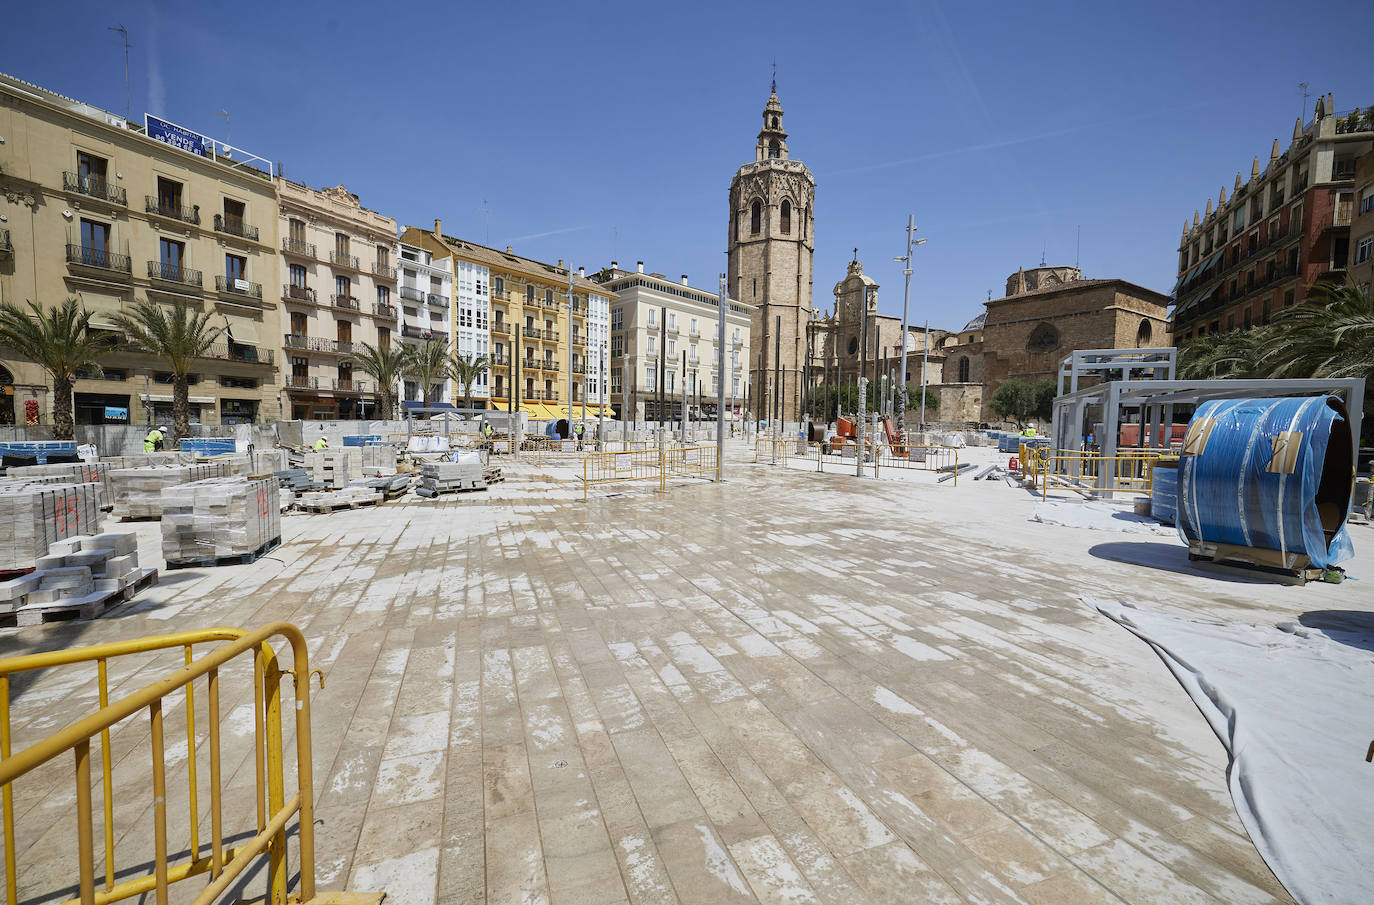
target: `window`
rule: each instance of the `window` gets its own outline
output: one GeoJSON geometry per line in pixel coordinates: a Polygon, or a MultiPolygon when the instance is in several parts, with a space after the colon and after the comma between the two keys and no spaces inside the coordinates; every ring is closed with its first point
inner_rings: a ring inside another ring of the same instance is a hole
{"type": "Polygon", "coordinates": [[[526,299],[527,303],[532,303],[535,298],[535,287],[532,285],[527,285],[526,290],[526,299]]]}
{"type": "Polygon", "coordinates": [[[389,287],[383,286],[377,286],[377,299],[378,305],[384,308],[389,307],[390,303],[390,291],[389,287]]]}
{"type": "Polygon", "coordinates": [[[647,322],[649,327],[656,327],[657,309],[651,307],[648,311],[648,318],[647,322]]]}
{"type": "Polygon", "coordinates": [[[554,301],[554,293],[552,289],[546,289],[544,298],[546,305],[551,305],[554,301]]]}
{"type": "Polygon", "coordinates": [[[698,335],[698,322],[697,318],[691,318],[689,327],[689,331],[690,335],[698,335]]]}
{"type": "Polygon", "coordinates": [[[751,234],[756,235],[761,232],[761,224],[762,208],[761,201],[756,200],[752,203],[751,210],[751,225],[750,230],[751,234]]]}
{"type": "Polygon", "coordinates": [[[349,257],[350,247],[350,239],[348,235],[343,233],[336,233],[335,240],[335,251],[337,258],[341,261],[349,257]]]}
{"type": "Polygon", "coordinates": [[[302,336],[307,335],[307,317],[304,313],[296,312],[291,312],[290,319],[291,334],[297,336],[302,336]]]}
{"type": "Polygon", "coordinates": [[[623,357],[623,337],[619,335],[611,336],[610,347],[610,353],[613,358],[623,357]]]}
{"type": "Polygon", "coordinates": [[[791,225],[792,207],[790,201],[785,199],[782,203],[781,208],[781,213],[780,232],[785,235],[791,234],[791,225]]]}
{"type": "Polygon", "coordinates": [[[246,212],[246,206],[244,202],[225,198],[223,203],[226,225],[239,232],[243,231],[246,212]]]}
{"type": "Polygon", "coordinates": [[[966,383],[970,382],[970,362],[969,358],[965,356],[960,358],[958,364],[958,382],[962,383],[966,383]]]}
{"type": "Polygon", "coordinates": [[[1369,260],[1374,253],[1374,235],[1369,235],[1361,238],[1357,244],[1355,258],[1355,264],[1361,264],[1369,260]]]}
{"type": "Polygon", "coordinates": [[[667,327],[669,331],[675,330],[677,326],[676,321],[676,314],[673,312],[668,312],[667,317],[667,327]]]}
{"type": "Polygon", "coordinates": [[[377,264],[379,268],[384,268],[389,266],[389,258],[390,250],[388,246],[378,245],[376,249],[377,264]]]}
{"type": "Polygon", "coordinates": [[[652,336],[647,337],[647,354],[651,356],[656,354],[656,338],[652,336]]]}
{"type": "Polygon", "coordinates": [[[161,237],[159,241],[159,251],[162,277],[166,279],[180,279],[182,264],[184,257],[185,246],[182,242],[161,237]]]}
{"type": "Polygon", "coordinates": [[[1265,298],[1262,303],[1261,323],[1266,324],[1270,323],[1272,312],[1272,300],[1269,298],[1265,298]]]}
{"type": "Polygon", "coordinates": [[[170,216],[180,216],[182,205],[182,195],[183,187],[181,183],[159,176],[157,180],[158,194],[157,199],[160,212],[170,216]]]}
{"type": "Polygon", "coordinates": [[[1359,210],[1360,214],[1365,214],[1374,212],[1374,187],[1364,189],[1359,210]]]}
{"type": "Polygon", "coordinates": [[[104,194],[106,187],[108,160],[85,152],[77,152],[77,167],[81,188],[89,193],[104,194]]]}
{"type": "Polygon", "coordinates": [[[616,308],[611,311],[611,330],[619,330],[623,329],[623,308],[616,308]]]}
{"type": "Polygon", "coordinates": [[[613,393],[621,393],[623,390],[623,372],[621,368],[612,368],[609,373],[610,377],[610,391],[613,393]]]}
{"type": "Polygon", "coordinates": [[[291,287],[302,289],[307,287],[307,269],[302,265],[292,263],[289,267],[289,278],[291,287]]]}
{"type": "MultiPolygon", "coordinates": [[[[1136,348],[1144,348],[1149,346],[1152,338],[1152,325],[1148,320],[1142,319],[1138,327],[1136,338],[1136,348]]],[[[1247,308],[1247,320],[1249,315],[1247,308]]]]}
{"type": "Polygon", "coordinates": [[[500,277],[495,277],[492,281],[492,294],[500,294],[504,292],[504,279],[500,277]]]}
{"type": "Polygon", "coordinates": [[[378,327],[377,331],[378,339],[378,349],[389,349],[391,332],[387,327],[378,327]]]}
{"type": "Polygon", "coordinates": [[[666,390],[669,394],[675,392],[675,371],[667,371],[666,376],[666,390]]]}
{"type": "Polygon", "coordinates": [[[288,222],[288,228],[289,240],[292,245],[298,248],[306,243],[306,226],[305,222],[297,219],[290,219],[288,222]]]}
{"type": "Polygon", "coordinates": [[[767,156],[771,159],[777,159],[780,155],[780,145],[778,139],[770,139],[768,146],[767,156]]]}
{"type": "Polygon", "coordinates": [[[336,322],[337,328],[337,339],[342,344],[351,343],[352,339],[351,330],[352,326],[351,322],[344,320],[339,320],[336,322]]]}
{"type": "Polygon", "coordinates": [[[81,236],[82,262],[91,265],[104,267],[109,265],[109,248],[110,228],[108,224],[90,220],[81,219],[81,236]]]}
{"type": "Polygon", "coordinates": [[[246,280],[246,269],[247,257],[231,254],[226,254],[225,261],[226,284],[232,289],[234,281],[246,280]]]}

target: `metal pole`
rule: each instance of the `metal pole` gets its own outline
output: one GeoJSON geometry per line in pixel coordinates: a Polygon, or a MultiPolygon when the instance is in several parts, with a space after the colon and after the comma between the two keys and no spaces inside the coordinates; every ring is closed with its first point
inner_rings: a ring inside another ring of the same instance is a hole
{"type": "Polygon", "coordinates": [[[688,384],[687,376],[688,366],[688,352],[685,347],[682,352],[682,375],[683,379],[681,383],[681,410],[680,442],[685,446],[687,442],[687,426],[688,384]]]}
{"type": "Polygon", "coordinates": [[[860,356],[860,364],[857,381],[858,395],[856,425],[858,439],[856,453],[856,476],[863,477],[863,460],[866,440],[865,419],[867,379],[866,374],[866,358],[868,331],[868,287],[863,287],[860,356]]]}
{"type": "Polygon", "coordinates": [[[775,372],[773,397],[774,399],[773,436],[776,441],[780,437],[778,421],[781,417],[783,401],[782,390],[782,383],[783,373],[780,354],[781,344],[781,315],[775,317],[775,355],[774,368],[775,372]]]}
{"type": "Polygon", "coordinates": [[[664,402],[666,370],[666,306],[661,306],[660,311],[659,336],[659,370],[656,390],[659,428],[658,433],[660,455],[662,459],[664,444],[664,402]]]}
{"type": "Polygon", "coordinates": [[[927,384],[927,369],[929,342],[929,323],[927,318],[924,329],[921,387],[921,412],[919,429],[923,434],[925,431],[926,400],[927,384]]]}
{"type": "Polygon", "coordinates": [[[520,391],[520,371],[519,354],[521,350],[521,326],[516,322],[514,336],[514,345],[512,351],[512,382],[511,391],[512,412],[510,428],[510,435],[512,446],[512,455],[518,462],[519,456],[519,449],[523,440],[522,433],[519,427],[521,410],[522,406],[514,405],[514,401],[520,391]]]}
{"type": "Polygon", "coordinates": [[[598,370],[598,383],[599,387],[598,400],[598,421],[596,441],[598,451],[604,451],[604,425],[605,409],[608,396],[608,379],[606,357],[606,341],[602,339],[598,349],[600,360],[598,370]]]}
{"type": "MultiPolygon", "coordinates": [[[[718,313],[719,335],[717,362],[718,385],[717,400],[717,460],[716,479],[718,483],[723,481],[725,402],[725,383],[727,379],[725,368],[726,323],[727,298],[726,293],[726,274],[720,273],[718,281],[718,313]]],[[[733,366],[729,377],[733,378],[733,366]]]]}

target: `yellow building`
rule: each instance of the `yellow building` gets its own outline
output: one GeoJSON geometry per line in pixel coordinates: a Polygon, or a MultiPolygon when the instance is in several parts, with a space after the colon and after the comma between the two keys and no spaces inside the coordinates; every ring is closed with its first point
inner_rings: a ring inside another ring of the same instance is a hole
{"type": "MultiPolygon", "coordinates": [[[[211,313],[210,325],[226,330],[197,366],[190,389],[192,420],[211,425],[273,420],[279,417],[276,350],[281,333],[275,291],[277,280],[277,202],[267,164],[248,166],[240,152],[228,158],[197,134],[161,123],[159,141],[125,118],[0,74],[0,249],[0,299],[23,306],[30,299],[49,306],[77,296],[92,313],[93,328],[116,330],[110,316],[142,300],[211,313]]],[[[121,348],[102,358],[103,376],[83,375],[75,383],[74,416],[77,424],[171,421],[172,388],[166,366],[157,358],[121,348]]],[[[0,400],[0,423],[24,422],[27,402],[33,400],[44,424],[51,420],[52,398],[47,376],[36,365],[0,351],[0,384],[10,389],[0,400]]]]}
{"type": "Polygon", "coordinates": [[[506,411],[517,403],[534,418],[568,418],[571,404],[571,418],[596,417],[597,405],[607,403],[605,374],[609,365],[609,293],[605,288],[560,261],[551,265],[517,255],[508,245],[505,252],[444,235],[439,220],[432,231],[407,226],[400,242],[426,249],[437,258],[451,258],[454,288],[451,323],[455,354],[487,354],[491,364],[484,396],[473,395],[492,408],[506,411]]]}

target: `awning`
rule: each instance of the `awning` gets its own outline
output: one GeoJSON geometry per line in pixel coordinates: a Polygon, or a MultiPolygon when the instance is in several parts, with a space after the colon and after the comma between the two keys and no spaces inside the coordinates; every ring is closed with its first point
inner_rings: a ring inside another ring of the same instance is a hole
{"type": "MultiPolygon", "coordinates": [[[[199,404],[203,405],[214,404],[216,401],[216,397],[188,396],[188,402],[192,404],[199,404]]],[[[153,402],[168,403],[173,403],[173,395],[149,394],[147,398],[153,402]]],[[[144,394],[138,394],[139,398],[143,398],[144,394]]]]}
{"type": "Polygon", "coordinates": [[[235,344],[256,346],[260,345],[256,322],[245,320],[237,321],[229,320],[229,331],[232,335],[232,340],[235,344]]]}
{"type": "Polygon", "coordinates": [[[113,318],[107,314],[94,313],[89,322],[90,327],[99,329],[119,331],[123,329],[113,322],[113,318]]]}

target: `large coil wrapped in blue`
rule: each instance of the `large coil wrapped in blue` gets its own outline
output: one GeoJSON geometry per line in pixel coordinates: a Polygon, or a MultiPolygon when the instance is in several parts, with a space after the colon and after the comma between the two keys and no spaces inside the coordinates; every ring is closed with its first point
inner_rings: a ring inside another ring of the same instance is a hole
{"type": "Polygon", "coordinates": [[[1250,561],[1286,569],[1325,568],[1350,558],[1354,554],[1345,526],[1351,503],[1355,476],[1352,439],[1345,403],[1336,396],[1212,400],[1200,405],[1188,425],[1178,469],[1178,531],[1185,542],[1262,551],[1250,561]]]}

